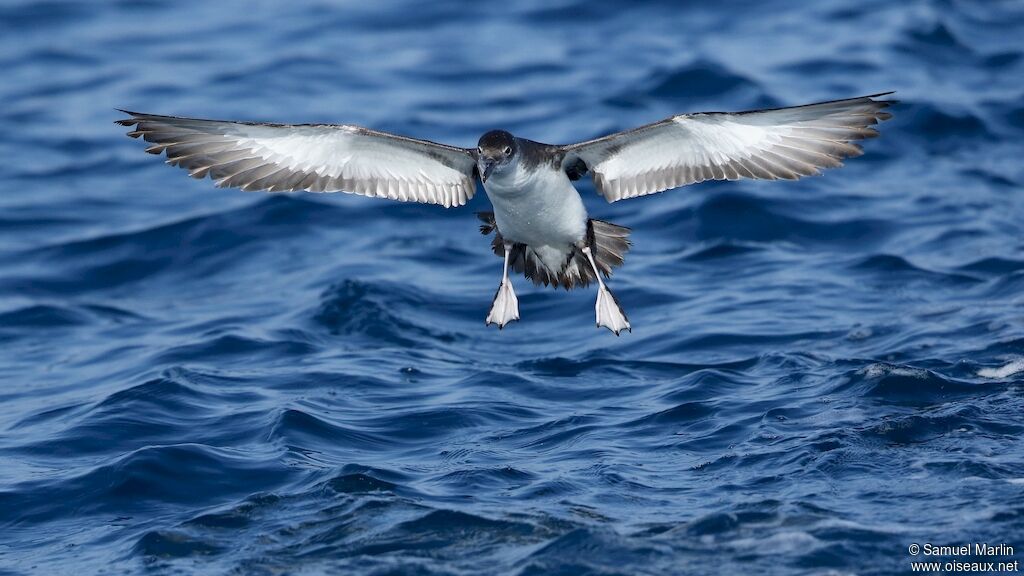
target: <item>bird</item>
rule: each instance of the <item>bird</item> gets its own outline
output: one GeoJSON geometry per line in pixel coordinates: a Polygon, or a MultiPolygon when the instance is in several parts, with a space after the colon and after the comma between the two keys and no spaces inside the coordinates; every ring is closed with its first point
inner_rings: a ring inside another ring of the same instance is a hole
{"type": "Polygon", "coordinates": [[[680,114],[643,126],[568,145],[545,144],[516,136],[504,129],[484,132],[475,147],[465,148],[344,124],[293,124],[213,120],[120,111],[128,116],[115,123],[133,128],[127,135],[150,143],[145,152],[165,155],[167,164],[186,169],[193,178],[211,178],[217,186],[269,192],[344,192],[365,196],[453,207],[463,206],[474,196],[478,179],[492,205],[492,211],[478,213],[481,234],[492,235],[491,250],[503,260],[502,276],[484,325],[502,327],[520,319],[519,303],[510,278],[510,269],[539,285],[571,289],[597,283],[596,326],[618,334],[633,329],[620,303],[607,284],[613,269],[621,266],[631,245],[629,228],[590,217],[574,184],[589,173],[597,193],[610,203],[640,197],[711,180],[793,180],[842,165],[842,160],[864,153],[857,141],[879,135],[873,125],[892,117],[885,109],[896,103],[888,92],[782,108],[680,114]]]}

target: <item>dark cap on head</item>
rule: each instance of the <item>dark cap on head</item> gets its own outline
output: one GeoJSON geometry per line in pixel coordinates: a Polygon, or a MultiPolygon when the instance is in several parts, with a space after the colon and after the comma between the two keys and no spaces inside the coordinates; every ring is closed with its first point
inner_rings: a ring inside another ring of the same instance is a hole
{"type": "Polygon", "coordinates": [[[514,147],[514,138],[512,134],[503,130],[491,130],[481,136],[478,142],[479,149],[488,150],[502,150],[507,147],[514,147]]]}
{"type": "Polygon", "coordinates": [[[496,170],[501,171],[501,167],[510,165],[517,148],[515,139],[509,132],[502,130],[491,130],[479,138],[477,154],[477,170],[484,184],[496,170]]]}

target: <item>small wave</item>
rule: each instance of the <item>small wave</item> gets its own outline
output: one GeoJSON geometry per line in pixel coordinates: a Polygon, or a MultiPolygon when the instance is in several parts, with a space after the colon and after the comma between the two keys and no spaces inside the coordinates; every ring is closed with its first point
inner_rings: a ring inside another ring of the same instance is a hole
{"type": "MultiPolygon", "coordinates": [[[[98,158],[94,156],[78,157],[71,161],[35,168],[22,169],[14,174],[15,178],[27,181],[50,181],[62,177],[87,176],[94,173],[98,170],[106,168],[115,163],[114,157],[107,155],[98,158]]],[[[82,146],[80,153],[86,152],[87,146],[82,146]]]]}
{"type": "Polygon", "coordinates": [[[863,245],[870,245],[881,241],[889,235],[889,221],[863,218],[832,222],[816,222],[786,215],[774,201],[738,193],[724,193],[711,196],[699,206],[695,214],[697,221],[697,238],[704,240],[724,239],[742,242],[765,242],[785,240],[809,240],[828,243],[845,243],[856,241],[863,245]]]}
{"type": "Polygon", "coordinates": [[[967,146],[977,146],[979,142],[990,142],[995,137],[982,118],[967,110],[954,109],[952,105],[943,105],[919,102],[907,105],[896,122],[904,125],[902,128],[909,138],[915,138],[922,145],[936,152],[947,152],[967,146]]]}
{"type": "Polygon", "coordinates": [[[889,254],[876,254],[867,257],[852,265],[850,269],[882,273],[882,277],[886,279],[893,279],[893,274],[915,276],[932,281],[948,282],[960,284],[965,283],[977,283],[981,281],[977,278],[963,274],[932,271],[915,265],[905,258],[889,254]]]}
{"type": "Polygon", "coordinates": [[[1014,104],[1016,105],[999,105],[995,113],[1003,120],[1005,124],[1019,130],[1024,130],[1024,105],[1014,104]]]}
{"type": "Polygon", "coordinates": [[[253,393],[224,389],[213,391],[190,381],[191,371],[167,370],[163,376],[112,393],[92,405],[78,403],[55,410],[47,410],[27,418],[24,424],[58,420],[65,425],[44,439],[22,445],[18,451],[41,458],[66,458],[112,451],[125,452],[149,445],[181,442],[185,438],[198,442],[213,442],[260,429],[260,416],[241,410],[227,413],[211,408],[221,402],[248,404],[258,401],[261,397],[253,393]]]}
{"type": "Polygon", "coordinates": [[[626,425],[629,426],[655,426],[660,427],[668,424],[675,425],[702,420],[716,413],[715,408],[708,403],[695,401],[681,404],[673,407],[641,418],[626,425]]]}
{"type": "Polygon", "coordinates": [[[981,391],[980,387],[965,382],[941,375],[933,371],[911,366],[886,363],[873,363],[849,375],[845,387],[861,390],[865,396],[876,397],[893,402],[926,405],[963,395],[967,395],[981,391]]]}
{"type": "Polygon", "coordinates": [[[0,8],[0,27],[9,29],[13,32],[22,29],[28,28],[49,29],[58,28],[72,22],[87,22],[96,16],[95,10],[85,6],[56,2],[30,3],[18,2],[0,8]]]}
{"type": "Polygon", "coordinates": [[[859,76],[875,72],[879,67],[871,62],[852,60],[845,60],[829,58],[813,58],[783,65],[779,70],[803,76],[811,76],[820,77],[828,75],[842,78],[854,75],[859,76]]]}
{"type": "Polygon", "coordinates": [[[978,369],[977,375],[981,377],[991,379],[1004,379],[1024,371],[1024,359],[1015,359],[1004,365],[999,367],[990,367],[978,369]]]}
{"type": "Polygon", "coordinates": [[[915,379],[924,380],[928,379],[931,373],[927,370],[907,366],[903,366],[881,363],[876,363],[868,366],[861,370],[861,374],[865,377],[871,379],[878,379],[892,376],[909,379],[915,379]]]}
{"type": "Polygon", "coordinates": [[[353,280],[346,280],[330,286],[321,294],[321,301],[313,316],[314,323],[326,328],[331,335],[360,335],[404,346],[413,346],[419,337],[445,341],[454,341],[454,335],[434,331],[413,323],[402,311],[411,308],[422,307],[425,301],[414,291],[406,286],[377,284],[353,280]]]}
{"type": "Polygon", "coordinates": [[[0,230],[7,231],[11,231],[15,230],[29,232],[41,228],[54,228],[69,227],[86,221],[72,216],[44,216],[31,214],[27,214],[23,216],[18,216],[10,214],[6,214],[0,218],[0,230]]]}
{"type": "MultiPolygon", "coordinates": [[[[763,92],[756,82],[720,63],[704,60],[700,60],[654,77],[653,86],[644,91],[646,95],[657,98],[670,99],[674,101],[696,101],[722,98],[724,94],[733,93],[734,99],[758,101],[763,92]]],[[[772,104],[757,101],[757,106],[772,104]]]]}
{"type": "Polygon", "coordinates": [[[328,486],[333,490],[340,493],[349,494],[360,494],[382,492],[387,492],[392,493],[399,490],[399,485],[385,480],[380,479],[363,472],[352,472],[339,475],[329,481],[328,486]]]}
{"type": "MultiPolygon", "coordinates": [[[[504,536],[517,535],[524,536],[534,533],[534,526],[528,523],[492,519],[459,511],[442,509],[432,511],[420,518],[402,523],[395,527],[395,531],[428,535],[432,538],[437,538],[447,533],[453,533],[457,536],[469,536],[474,537],[484,536],[489,532],[499,532],[504,536]]],[[[449,546],[452,542],[446,542],[442,537],[440,541],[449,546]]]]}
{"type": "Polygon", "coordinates": [[[120,413],[137,413],[144,405],[161,411],[168,410],[190,410],[194,407],[198,407],[211,398],[192,387],[175,379],[161,377],[126,389],[112,393],[97,404],[97,409],[120,413]]]}
{"type": "Polygon", "coordinates": [[[360,425],[352,426],[344,426],[339,423],[330,422],[301,410],[292,408],[283,410],[270,432],[270,439],[278,439],[287,443],[299,445],[309,445],[324,442],[334,445],[340,445],[355,449],[371,450],[384,448],[390,444],[388,439],[361,429],[360,425]]]}
{"type": "Polygon", "coordinates": [[[192,556],[208,556],[223,553],[226,548],[211,543],[207,540],[193,537],[177,531],[158,530],[148,532],[140,538],[134,547],[135,552],[144,556],[155,558],[180,558],[192,556]]]}
{"type": "Polygon", "coordinates": [[[534,474],[516,469],[509,466],[495,468],[477,468],[460,470],[448,473],[431,481],[446,487],[453,494],[460,494],[470,491],[512,490],[521,488],[529,485],[538,477],[534,474]]]}
{"type": "MultiPolygon", "coordinates": [[[[316,89],[321,86],[325,89],[332,84],[330,78],[337,74],[345,74],[345,71],[338,60],[323,54],[286,54],[282,56],[264,60],[255,65],[245,68],[229,68],[225,71],[211,76],[208,81],[214,86],[229,88],[251,83],[259,79],[272,76],[282,82],[302,83],[305,89],[316,89]]],[[[355,82],[351,88],[356,88],[355,82]]]]}
{"type": "Polygon", "coordinates": [[[868,429],[869,433],[884,438],[886,442],[894,444],[913,444],[927,442],[951,434],[966,434],[974,430],[980,411],[973,407],[968,406],[949,412],[944,412],[886,418],[881,422],[868,429]]]}
{"type": "Polygon", "coordinates": [[[392,410],[382,415],[376,415],[360,420],[360,426],[365,429],[394,440],[403,440],[407,442],[425,442],[437,437],[449,434],[455,430],[473,428],[495,421],[493,410],[458,406],[444,406],[435,408],[415,409],[403,411],[392,410]]]}
{"type": "Polygon", "coordinates": [[[992,168],[971,167],[962,169],[960,173],[969,179],[980,181],[994,188],[1012,189],[1019,186],[1018,181],[1012,177],[1002,172],[1002,168],[992,168]]]}
{"type": "Polygon", "coordinates": [[[989,274],[1007,274],[1024,270],[1024,261],[995,257],[987,257],[962,266],[959,269],[970,272],[979,272],[989,274]]]}
{"type": "Polygon", "coordinates": [[[72,309],[49,305],[33,305],[11,311],[0,313],[0,327],[9,329],[14,328],[41,328],[68,327],[86,324],[90,321],[87,316],[72,309]]]}
{"type": "Polygon", "coordinates": [[[648,573],[668,573],[673,571],[663,564],[667,550],[648,542],[635,542],[610,530],[580,527],[561,535],[537,550],[524,559],[522,574],[608,574],[608,567],[627,565],[637,567],[643,566],[648,573]]]}
{"type": "Polygon", "coordinates": [[[228,334],[210,338],[206,338],[199,342],[176,346],[162,352],[158,357],[161,362],[173,364],[200,361],[226,361],[233,358],[242,361],[253,354],[261,354],[269,357],[288,358],[301,357],[312,353],[317,349],[307,342],[291,340],[275,340],[259,339],[232,334],[228,334]]]}
{"type": "Polygon", "coordinates": [[[19,283],[33,291],[43,290],[63,294],[76,294],[113,288],[141,281],[173,269],[191,276],[207,276],[225,273],[254,252],[241,249],[254,242],[289,235],[302,227],[329,222],[337,224],[347,217],[339,215],[337,220],[332,220],[330,215],[336,208],[316,202],[283,196],[273,196],[239,209],[197,217],[133,232],[110,234],[89,239],[65,242],[29,251],[25,257],[42,259],[65,269],[62,277],[25,279],[19,283]]]}
{"type": "Polygon", "coordinates": [[[752,244],[733,242],[715,242],[707,246],[700,247],[688,253],[684,258],[685,260],[699,262],[730,258],[745,255],[762,250],[762,248],[752,244]]]}
{"type": "Polygon", "coordinates": [[[62,517],[69,508],[86,515],[110,512],[137,513],[167,506],[194,506],[198,497],[205,503],[247,494],[262,487],[278,486],[291,473],[273,456],[254,457],[237,451],[223,450],[195,444],[143,447],[109,464],[104,464],[78,476],[47,481],[34,481],[18,486],[14,491],[0,494],[0,503],[18,507],[23,521],[45,521],[62,517]]]}
{"type": "Polygon", "coordinates": [[[927,55],[926,59],[935,64],[943,63],[951,56],[956,56],[968,60],[973,59],[974,50],[957,36],[945,22],[937,19],[930,22],[924,22],[909,29],[899,47],[904,51],[917,55],[927,55]]]}
{"type": "Polygon", "coordinates": [[[184,522],[185,526],[189,527],[221,530],[225,529],[232,530],[238,530],[251,525],[260,512],[281,502],[282,498],[274,494],[255,494],[247,497],[240,503],[218,511],[203,513],[184,522]]]}

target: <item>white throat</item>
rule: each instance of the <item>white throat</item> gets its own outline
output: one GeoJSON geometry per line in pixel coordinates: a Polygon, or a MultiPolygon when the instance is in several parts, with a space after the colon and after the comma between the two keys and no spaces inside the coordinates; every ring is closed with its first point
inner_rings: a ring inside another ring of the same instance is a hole
{"type": "Polygon", "coordinates": [[[522,194],[527,190],[531,189],[536,181],[544,176],[544,170],[528,171],[522,168],[522,163],[517,159],[513,159],[513,161],[501,171],[495,171],[483,185],[489,196],[497,195],[503,197],[512,197],[522,194]]]}

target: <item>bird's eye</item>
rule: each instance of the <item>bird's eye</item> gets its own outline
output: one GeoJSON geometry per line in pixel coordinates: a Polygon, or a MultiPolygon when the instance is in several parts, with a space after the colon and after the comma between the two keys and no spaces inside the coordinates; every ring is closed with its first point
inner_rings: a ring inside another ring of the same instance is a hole
{"type": "Polygon", "coordinates": [[[481,146],[478,146],[478,151],[479,153],[483,153],[483,150],[481,146]]]}
{"type": "Polygon", "coordinates": [[[505,147],[504,152],[504,153],[506,156],[510,156],[512,153],[512,148],[510,147],[505,147]]]}

